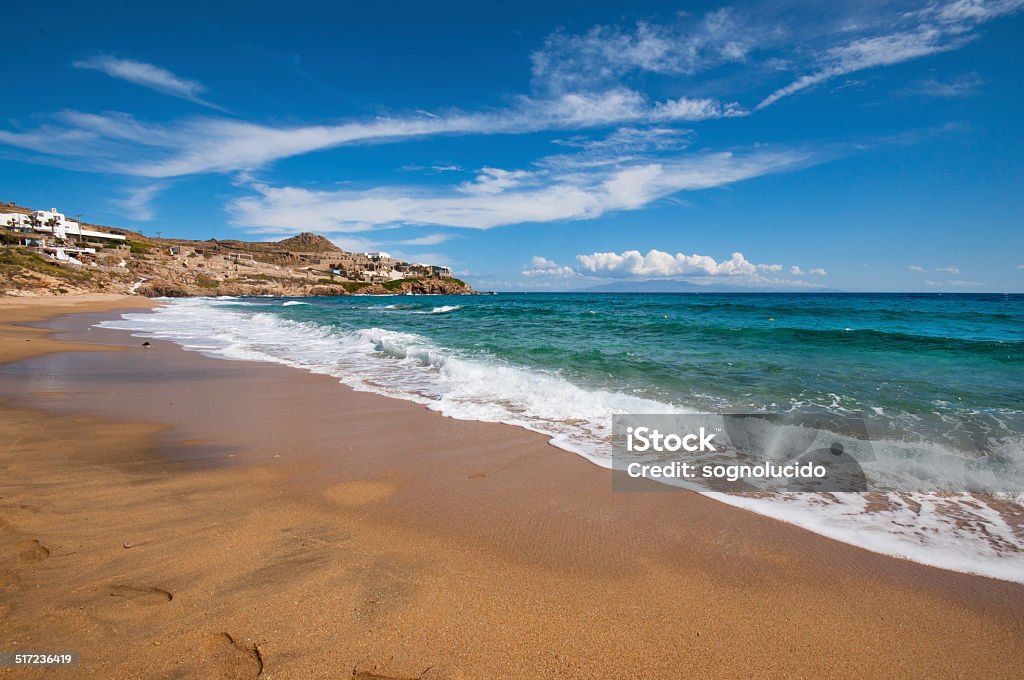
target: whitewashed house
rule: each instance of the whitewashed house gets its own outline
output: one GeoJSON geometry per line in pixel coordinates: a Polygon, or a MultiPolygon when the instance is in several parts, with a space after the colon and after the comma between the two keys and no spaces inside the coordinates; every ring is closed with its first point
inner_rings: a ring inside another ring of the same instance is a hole
{"type": "Polygon", "coordinates": [[[33,227],[34,231],[41,233],[49,233],[59,239],[72,239],[76,240],[91,239],[105,241],[123,242],[127,240],[124,235],[85,229],[76,221],[68,220],[64,214],[58,212],[56,208],[52,208],[48,211],[39,210],[34,213],[36,223],[33,227]]]}

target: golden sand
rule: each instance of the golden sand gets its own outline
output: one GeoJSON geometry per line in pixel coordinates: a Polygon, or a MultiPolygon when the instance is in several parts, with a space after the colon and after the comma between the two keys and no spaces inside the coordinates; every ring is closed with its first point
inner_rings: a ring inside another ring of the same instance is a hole
{"type": "MultiPolygon", "coordinates": [[[[454,421],[407,402],[353,392],[331,380],[282,367],[212,360],[158,342],[143,351],[138,340],[110,331],[66,346],[46,331],[17,325],[69,310],[59,299],[0,306],[0,357],[28,360],[29,377],[0,369],[0,464],[0,650],[80,651],[81,666],[63,675],[87,678],[387,678],[1024,677],[1024,586],[948,572],[876,555],[688,493],[613,493],[609,473],[548,445],[542,436],[501,425],[454,421]],[[58,363],[60,349],[105,351],[58,363]],[[44,390],[30,377],[48,375],[44,390]]],[[[116,299],[109,306],[138,306],[137,300],[116,299]]]]}

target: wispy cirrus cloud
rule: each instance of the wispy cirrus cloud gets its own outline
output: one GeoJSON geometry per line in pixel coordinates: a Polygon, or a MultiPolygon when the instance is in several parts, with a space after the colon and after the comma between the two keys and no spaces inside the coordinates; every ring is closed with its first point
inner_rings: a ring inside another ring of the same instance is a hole
{"type": "Polygon", "coordinates": [[[448,241],[455,237],[451,234],[440,233],[436,233],[414,238],[399,240],[395,242],[400,245],[411,246],[431,246],[440,244],[448,241]]]}
{"type": "Polygon", "coordinates": [[[721,8],[707,13],[695,21],[686,16],[665,25],[642,20],[631,27],[598,25],[581,34],[569,34],[563,31],[556,32],[547,38],[543,46],[531,55],[534,87],[542,91],[560,93],[608,88],[633,73],[642,72],[676,76],[689,76],[722,64],[744,61],[752,49],[764,42],[768,35],[748,23],[745,16],[729,8],[721,8]]]}
{"type": "Polygon", "coordinates": [[[109,55],[101,55],[74,61],[74,68],[96,70],[114,78],[123,80],[175,97],[223,112],[223,108],[204,99],[202,95],[206,92],[206,87],[198,81],[180,77],[168,70],[146,62],[120,58],[109,55]]]}
{"type": "MultiPolygon", "coordinates": [[[[39,162],[153,178],[255,170],[279,160],[348,145],[386,143],[443,135],[487,135],[616,128],[651,128],[746,116],[752,111],[734,100],[736,88],[725,88],[729,97],[687,94],[702,91],[692,81],[696,76],[725,66],[746,74],[738,81],[760,109],[833,78],[869,68],[888,66],[958,48],[977,38],[981,25],[1024,8],[1024,0],[949,0],[935,3],[920,1],[901,8],[836,4],[808,13],[767,3],[721,8],[696,17],[681,15],[663,23],[645,21],[629,26],[596,26],[577,35],[556,30],[531,55],[533,94],[509,94],[507,107],[487,110],[438,109],[428,112],[414,107],[406,115],[291,125],[279,125],[225,117],[188,118],[168,123],[145,122],[124,113],[57,112],[39,127],[0,130],[0,143],[35,153],[39,162]],[[753,90],[785,73],[801,74],[767,95],[753,90]],[[649,87],[646,75],[666,79],[660,88],[649,87]]],[[[206,106],[219,108],[204,98],[206,89],[199,81],[184,78],[154,64],[106,55],[75,61],[75,65],[206,106]]],[[[953,82],[944,91],[962,90],[970,84],[953,82]]]]}
{"type": "Polygon", "coordinates": [[[151,221],[156,215],[152,202],[165,187],[161,184],[151,184],[129,189],[122,198],[114,199],[113,203],[127,213],[131,218],[142,221],[151,221]]]}
{"type": "MultiPolygon", "coordinates": [[[[868,69],[893,65],[960,48],[978,37],[981,25],[1022,10],[1024,0],[920,0],[899,5],[851,3],[833,3],[816,7],[812,18],[795,6],[776,3],[754,3],[716,9],[698,17],[682,14],[667,22],[640,21],[631,26],[597,25],[579,35],[557,30],[531,56],[534,90],[551,93],[597,91],[639,80],[643,76],[661,76],[669,82],[691,82],[702,73],[731,66],[768,79],[781,72],[798,74],[792,81],[759,98],[755,111],[832,79],[868,69]]],[[[747,113],[736,104],[733,114],[747,113]]]]}
{"type": "Polygon", "coordinates": [[[877,67],[890,66],[928,56],[958,49],[977,38],[977,29],[986,22],[1018,12],[1024,7],[1024,0],[953,0],[945,3],[927,3],[915,10],[899,12],[878,18],[888,19],[887,25],[874,24],[865,32],[842,44],[829,46],[819,51],[815,59],[815,68],[787,85],[777,89],[758,103],[754,110],[763,109],[787,97],[837,77],[877,67]]]}
{"type": "Polygon", "coordinates": [[[146,123],[124,113],[94,114],[70,111],[55,114],[49,123],[29,131],[0,131],[0,143],[56,156],[93,158],[97,169],[154,178],[255,169],[278,160],[345,145],[383,143],[440,135],[519,134],[548,130],[578,130],[619,125],[624,123],[683,122],[730,115],[729,108],[709,99],[695,100],[679,99],[652,101],[634,90],[621,89],[595,94],[571,94],[544,100],[521,97],[508,109],[472,113],[454,112],[431,118],[421,116],[382,118],[325,125],[272,126],[225,118],[194,118],[170,124],[146,123]]]}
{"type": "Polygon", "coordinates": [[[978,92],[985,82],[978,73],[973,72],[945,80],[933,77],[913,82],[899,93],[904,95],[937,98],[957,98],[970,96],[978,92]]]}
{"type": "Polygon", "coordinates": [[[513,224],[589,219],[614,211],[636,210],[676,192],[709,189],[772,173],[793,170],[821,160],[808,151],[759,149],[743,153],[723,152],[632,162],[586,170],[555,170],[541,166],[531,171],[500,171],[490,168],[480,176],[487,191],[468,190],[465,184],[441,190],[427,190],[413,186],[394,186],[355,190],[318,191],[297,187],[275,187],[263,184],[252,185],[256,195],[236,199],[227,206],[235,225],[255,230],[282,230],[298,223],[327,232],[357,232],[403,225],[426,225],[484,229],[513,224]]]}

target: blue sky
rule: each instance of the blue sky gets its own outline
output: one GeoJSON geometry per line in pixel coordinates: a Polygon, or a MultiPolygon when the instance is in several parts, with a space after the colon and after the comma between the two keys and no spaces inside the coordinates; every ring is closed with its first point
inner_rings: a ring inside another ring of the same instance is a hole
{"type": "Polygon", "coordinates": [[[932,291],[1024,291],[1024,148],[1019,122],[1024,119],[1024,0],[804,3],[777,1],[746,3],[460,3],[252,3],[243,10],[189,2],[149,8],[146,3],[20,3],[6,7],[3,64],[5,103],[0,119],[0,200],[81,215],[88,221],[180,237],[277,239],[305,230],[322,232],[347,249],[387,251],[410,260],[446,263],[478,287],[502,290],[574,289],[620,279],[674,279],[757,288],[932,291]]]}

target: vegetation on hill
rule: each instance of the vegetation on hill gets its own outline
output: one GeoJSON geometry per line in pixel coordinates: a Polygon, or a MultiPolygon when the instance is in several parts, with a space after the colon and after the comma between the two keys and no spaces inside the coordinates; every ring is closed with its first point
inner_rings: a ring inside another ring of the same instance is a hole
{"type": "Polygon", "coordinates": [[[88,269],[78,266],[56,263],[27,248],[18,246],[0,247],[0,290],[16,294],[37,294],[41,293],[60,294],[114,290],[121,286],[127,285],[128,276],[88,269]]]}
{"type": "Polygon", "coordinates": [[[278,249],[301,252],[342,252],[342,249],[323,236],[308,232],[304,232],[298,235],[275,243],[278,249]]]}
{"type": "MultiPolygon", "coordinates": [[[[468,294],[474,291],[459,279],[426,277],[372,282],[348,279],[333,272],[320,256],[306,257],[308,253],[331,255],[346,252],[326,238],[308,231],[281,241],[254,242],[212,239],[205,241],[151,237],[136,231],[81,223],[84,228],[124,235],[124,242],[95,238],[82,243],[58,241],[75,260],[56,261],[53,237],[47,234],[31,236],[34,241],[48,240],[48,253],[19,245],[27,237],[23,231],[0,228],[0,294],[57,294],[98,291],[171,297],[269,295],[291,296],[370,294],[468,294]]],[[[351,271],[346,274],[355,279],[398,271],[376,265],[374,271],[351,271]]],[[[30,214],[30,209],[8,204],[4,210],[30,214]]],[[[326,262],[338,260],[327,256],[326,262]]]]}

